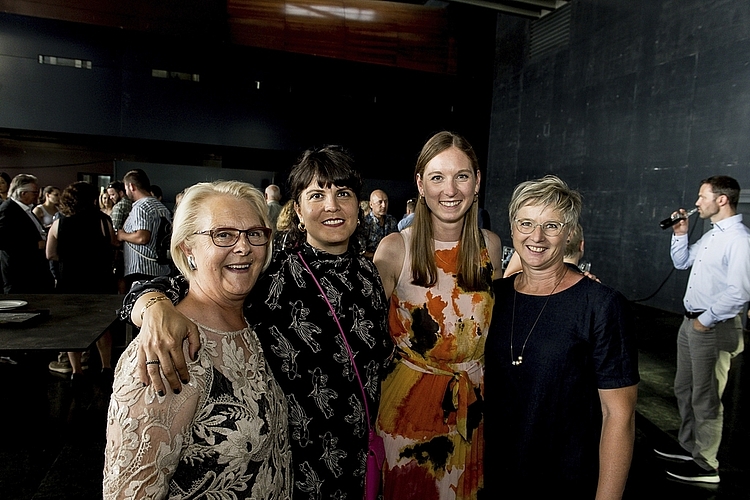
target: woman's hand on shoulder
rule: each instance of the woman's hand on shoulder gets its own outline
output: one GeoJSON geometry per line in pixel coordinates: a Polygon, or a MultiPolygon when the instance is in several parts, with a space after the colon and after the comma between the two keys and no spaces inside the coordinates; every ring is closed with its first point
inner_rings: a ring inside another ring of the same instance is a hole
{"type": "Polygon", "coordinates": [[[183,341],[188,340],[190,357],[194,360],[200,346],[199,333],[195,324],[176,309],[163,294],[151,292],[145,294],[139,298],[133,310],[134,323],[138,323],[134,317],[138,313],[141,324],[141,329],[136,339],[139,343],[138,350],[138,377],[145,386],[151,383],[158,394],[162,395],[166,392],[161,374],[166,378],[173,392],[177,393],[181,392],[181,384],[189,382],[189,374],[183,350],[183,341]]]}
{"type": "Polygon", "coordinates": [[[387,297],[389,301],[393,291],[397,285],[405,257],[405,245],[404,240],[400,233],[396,232],[388,235],[382,239],[378,246],[374,255],[373,261],[377,268],[387,297]]]}
{"type": "Polygon", "coordinates": [[[494,233],[488,230],[482,229],[488,251],[493,267],[493,279],[500,279],[503,273],[502,266],[502,254],[503,256],[501,238],[494,233]]]}

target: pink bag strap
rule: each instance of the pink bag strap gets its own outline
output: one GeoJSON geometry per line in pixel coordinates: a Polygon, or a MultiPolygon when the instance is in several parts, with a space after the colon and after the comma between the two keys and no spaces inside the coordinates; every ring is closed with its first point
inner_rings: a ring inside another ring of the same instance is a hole
{"type": "Polygon", "coordinates": [[[346,336],[330,301],[316,277],[307,263],[298,250],[297,254],[304,266],[312,277],[322,296],[328,306],[334,320],[340,332],[345,345],[357,379],[361,390],[366,413],[368,430],[371,430],[370,415],[365,390],[350,346],[346,338],[346,336]]]}

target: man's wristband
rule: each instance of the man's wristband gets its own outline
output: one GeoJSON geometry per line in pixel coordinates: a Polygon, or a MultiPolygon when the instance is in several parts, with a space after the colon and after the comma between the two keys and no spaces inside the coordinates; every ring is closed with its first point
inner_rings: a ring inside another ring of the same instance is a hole
{"type": "Polygon", "coordinates": [[[158,295],[160,296],[151,297],[146,303],[141,310],[140,317],[141,321],[143,321],[144,315],[147,309],[158,302],[165,300],[169,300],[167,296],[163,295],[158,295]]]}

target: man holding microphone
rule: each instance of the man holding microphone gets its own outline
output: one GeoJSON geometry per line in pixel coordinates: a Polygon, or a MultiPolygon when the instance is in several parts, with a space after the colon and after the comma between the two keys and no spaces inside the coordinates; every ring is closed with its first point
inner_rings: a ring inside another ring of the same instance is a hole
{"type": "MultiPolygon", "coordinates": [[[[714,176],[701,181],[698,199],[695,204],[702,219],[709,219],[714,227],[691,246],[688,242],[688,219],[684,218],[674,225],[670,253],[675,269],[691,269],[684,300],[685,315],[677,337],[677,365],[674,388],[681,418],[681,424],[678,437],[682,450],[678,452],[655,450],[659,456],[679,461],[667,468],[667,474],[682,481],[705,483],[720,483],[717,455],[722,436],[723,412],[721,398],[727,382],[731,359],[743,350],[744,346],[740,313],[750,298],[750,231],[743,223],[742,214],[737,214],[740,186],[735,179],[725,176],[714,176]]],[[[685,209],[680,209],[680,214],[685,215],[685,209]]]]}

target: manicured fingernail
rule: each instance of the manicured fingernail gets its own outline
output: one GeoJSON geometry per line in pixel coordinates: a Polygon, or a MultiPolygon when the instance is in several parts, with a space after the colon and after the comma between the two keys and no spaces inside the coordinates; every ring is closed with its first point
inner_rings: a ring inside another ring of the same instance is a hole
{"type": "Polygon", "coordinates": [[[189,379],[187,380],[183,380],[185,379],[181,380],[182,384],[186,385],[187,384],[189,383],[189,379]]]}
{"type": "Polygon", "coordinates": [[[157,392],[158,396],[163,397],[164,397],[165,394],[163,390],[160,390],[157,392]]]}
{"type": "Polygon", "coordinates": [[[145,387],[143,388],[147,387],[147,384],[146,383],[142,382],[142,387],[145,387]]]}
{"type": "Polygon", "coordinates": [[[179,394],[181,391],[181,389],[177,388],[179,389],[175,389],[173,390],[174,394],[179,394]]]}

